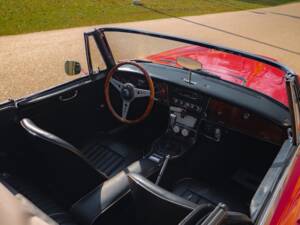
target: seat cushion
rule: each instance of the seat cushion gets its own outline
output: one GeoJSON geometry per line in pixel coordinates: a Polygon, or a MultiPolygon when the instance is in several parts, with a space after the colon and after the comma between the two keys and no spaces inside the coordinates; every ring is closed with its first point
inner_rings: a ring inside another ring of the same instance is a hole
{"type": "Polygon", "coordinates": [[[29,182],[13,176],[1,172],[0,177],[0,182],[6,186],[9,190],[15,194],[19,193],[27,198],[41,210],[45,213],[60,225],[74,225],[76,224],[73,220],[70,214],[64,209],[60,206],[52,199],[29,182]]]}
{"type": "Polygon", "coordinates": [[[233,190],[229,190],[228,187],[217,187],[217,185],[213,185],[206,182],[202,182],[187,178],[188,179],[183,179],[178,182],[172,192],[188,200],[197,204],[201,204],[208,203],[212,204],[216,206],[220,202],[224,203],[228,206],[230,210],[238,211],[239,212],[243,212],[247,214],[249,213],[249,208],[247,204],[243,202],[238,193],[233,190]]]}
{"type": "Polygon", "coordinates": [[[89,162],[102,173],[106,175],[109,178],[116,174],[129,165],[135,161],[141,158],[143,153],[143,150],[137,148],[133,145],[129,143],[125,140],[120,138],[107,135],[108,136],[102,135],[97,136],[85,141],[80,150],[89,162]]]}

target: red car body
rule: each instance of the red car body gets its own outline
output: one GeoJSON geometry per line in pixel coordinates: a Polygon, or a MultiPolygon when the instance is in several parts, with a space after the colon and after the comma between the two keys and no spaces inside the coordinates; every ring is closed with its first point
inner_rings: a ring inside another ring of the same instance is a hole
{"type": "MultiPolygon", "coordinates": [[[[284,78],[284,71],[267,64],[248,58],[234,54],[199,46],[186,46],[167,51],[154,55],[148,56],[147,59],[163,64],[169,64],[176,61],[177,57],[187,57],[199,61],[202,65],[204,70],[218,76],[222,79],[244,86],[264,94],[287,106],[288,104],[288,100],[284,78]]],[[[174,65],[179,66],[175,63],[174,65]]]]}
{"type": "MultiPolygon", "coordinates": [[[[270,225],[295,225],[300,223],[300,158],[299,153],[294,157],[288,172],[287,178],[284,182],[283,186],[280,191],[278,196],[279,198],[275,200],[276,204],[274,205],[273,214],[268,220],[270,225]]],[[[299,148],[297,151],[299,152],[299,148]]]]}

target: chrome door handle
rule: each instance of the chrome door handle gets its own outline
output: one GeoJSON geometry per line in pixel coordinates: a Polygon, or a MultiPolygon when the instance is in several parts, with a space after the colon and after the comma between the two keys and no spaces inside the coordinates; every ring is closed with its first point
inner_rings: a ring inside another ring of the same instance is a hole
{"type": "Polygon", "coordinates": [[[59,100],[63,102],[69,101],[77,97],[78,95],[78,90],[75,90],[73,94],[70,96],[62,96],[64,95],[59,96],[59,100]]]}

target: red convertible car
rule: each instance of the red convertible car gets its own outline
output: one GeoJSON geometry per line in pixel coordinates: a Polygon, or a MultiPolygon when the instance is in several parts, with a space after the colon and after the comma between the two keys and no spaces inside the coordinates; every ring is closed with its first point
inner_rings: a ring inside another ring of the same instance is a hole
{"type": "MultiPolygon", "coordinates": [[[[0,225],[111,225],[115,224],[150,225],[239,225],[268,224],[275,225],[300,224],[300,165],[299,150],[300,136],[299,85],[297,76],[293,71],[273,59],[206,43],[167,35],[120,28],[100,28],[84,34],[88,73],[74,80],[30,96],[0,104],[1,143],[0,156],[0,225]]],[[[68,75],[82,74],[81,63],[74,61],[66,61],[65,70],[68,75]]]]}

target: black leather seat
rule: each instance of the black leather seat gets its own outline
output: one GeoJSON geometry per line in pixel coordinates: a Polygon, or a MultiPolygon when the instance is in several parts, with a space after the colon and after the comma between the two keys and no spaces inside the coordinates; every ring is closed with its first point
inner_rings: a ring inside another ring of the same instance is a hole
{"type": "Polygon", "coordinates": [[[131,192],[134,202],[136,210],[137,222],[138,224],[151,225],[172,225],[177,224],[181,221],[189,214],[200,207],[202,215],[207,215],[212,209],[211,205],[206,203],[199,205],[187,200],[164,189],[156,185],[142,176],[138,174],[129,173],[131,174],[128,174],[130,185],[131,192]]]}
{"type": "Polygon", "coordinates": [[[136,151],[132,152],[133,156],[129,154],[128,146],[115,144],[112,140],[107,143],[102,142],[99,140],[91,140],[89,144],[81,150],[77,149],[76,147],[51,133],[40,128],[29,119],[26,118],[21,120],[21,125],[34,140],[33,143],[38,154],[38,160],[41,160],[43,164],[47,169],[49,178],[50,178],[52,183],[55,183],[57,187],[60,187],[61,195],[66,198],[68,203],[72,203],[101,183],[124,168],[136,159],[140,155],[135,155],[136,151]]]}
{"type": "Polygon", "coordinates": [[[133,213],[130,195],[130,189],[128,175],[130,173],[136,173],[146,177],[148,177],[156,173],[160,168],[157,163],[147,158],[143,158],[133,163],[125,169],[103,183],[83,197],[72,206],[71,211],[78,221],[83,224],[103,224],[101,225],[110,224],[122,224],[135,225],[132,219],[132,213],[133,213]]]}
{"type": "Polygon", "coordinates": [[[76,225],[71,215],[63,208],[59,205],[52,199],[29,182],[13,176],[7,174],[1,173],[0,176],[0,182],[11,192],[15,195],[20,194],[24,196],[32,202],[32,203],[60,225],[76,225]]]}

